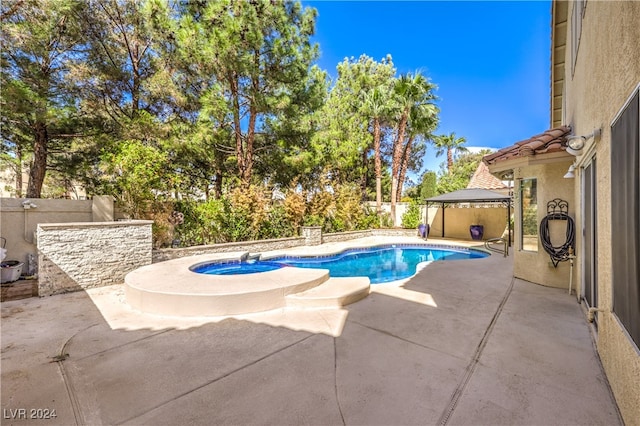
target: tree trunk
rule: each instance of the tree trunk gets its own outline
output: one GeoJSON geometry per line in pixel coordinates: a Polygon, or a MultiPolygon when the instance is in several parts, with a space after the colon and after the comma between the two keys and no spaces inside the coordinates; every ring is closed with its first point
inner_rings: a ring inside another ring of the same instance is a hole
{"type": "Polygon", "coordinates": [[[380,124],[378,118],[374,118],[374,147],[375,165],[376,187],[376,211],[379,216],[382,212],[382,190],[381,179],[382,171],[380,145],[380,124]]]}
{"type": "Polygon", "coordinates": [[[398,187],[397,202],[401,201],[403,187],[406,176],[406,172],[408,168],[409,157],[411,153],[412,143],[414,138],[410,137],[405,147],[399,174],[398,183],[398,187]]]}
{"type": "Polygon", "coordinates": [[[392,177],[391,200],[391,213],[393,226],[397,227],[396,214],[396,206],[398,178],[400,165],[402,157],[404,135],[406,128],[407,120],[409,111],[407,109],[401,117],[398,126],[398,133],[394,143],[392,161],[392,177]]]}
{"type": "Polygon", "coordinates": [[[361,183],[361,199],[363,202],[366,201],[366,196],[368,180],[368,170],[367,157],[368,149],[364,149],[362,155],[363,170],[360,185],[361,183]]]}
{"type": "Polygon", "coordinates": [[[218,170],[217,170],[215,175],[214,192],[214,198],[217,199],[221,198],[222,194],[222,184],[223,176],[222,171],[218,170]]]}
{"type": "Polygon", "coordinates": [[[450,174],[453,167],[453,152],[451,148],[449,147],[447,147],[447,168],[448,174],[450,174]]]}
{"type": "Polygon", "coordinates": [[[46,172],[47,160],[47,149],[48,137],[46,124],[42,122],[36,122],[33,127],[34,131],[33,161],[30,170],[29,179],[26,197],[29,198],[40,198],[43,184],[46,172]]]}
{"type": "MultiPolygon", "coordinates": [[[[253,163],[253,149],[255,138],[255,133],[257,117],[259,111],[258,108],[256,97],[260,90],[260,80],[258,75],[253,75],[251,79],[251,87],[249,103],[249,118],[247,134],[244,149],[244,169],[243,169],[240,177],[242,186],[248,188],[251,182],[253,163]]],[[[260,70],[260,51],[254,51],[253,60],[254,70],[260,70]]],[[[236,98],[237,100],[239,97],[239,92],[236,98]]]]}
{"type": "Polygon", "coordinates": [[[22,147],[18,145],[16,152],[17,161],[16,168],[16,198],[22,198],[23,192],[23,170],[22,166],[23,156],[22,147]]]}
{"type": "Polygon", "coordinates": [[[250,112],[247,137],[245,142],[244,157],[244,169],[241,175],[241,181],[243,186],[246,187],[250,186],[252,172],[253,158],[253,145],[255,137],[255,131],[257,111],[254,100],[251,100],[249,108],[250,112]]]}
{"type": "Polygon", "coordinates": [[[234,135],[236,147],[235,148],[235,152],[239,177],[244,183],[244,178],[246,171],[245,152],[242,138],[240,116],[239,85],[237,73],[231,71],[229,78],[233,107],[234,135]]]}
{"type": "Polygon", "coordinates": [[[392,226],[395,227],[397,226],[396,221],[396,209],[397,187],[397,176],[393,174],[392,178],[391,199],[391,210],[392,226]]]}

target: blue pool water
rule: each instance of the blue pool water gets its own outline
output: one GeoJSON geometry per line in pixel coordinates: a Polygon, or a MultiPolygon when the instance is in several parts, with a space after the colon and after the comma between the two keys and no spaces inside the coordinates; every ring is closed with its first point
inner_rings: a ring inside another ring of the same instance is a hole
{"type": "Polygon", "coordinates": [[[487,257],[488,253],[475,250],[423,246],[417,245],[390,245],[359,249],[350,249],[335,255],[308,257],[301,257],[285,256],[262,261],[231,262],[207,264],[193,268],[195,272],[220,275],[253,273],[266,271],[288,266],[307,268],[329,269],[331,277],[367,276],[372,284],[383,283],[407,278],[415,274],[417,265],[422,262],[433,261],[472,259],[487,257]]]}
{"type": "Polygon", "coordinates": [[[192,271],[199,273],[214,275],[238,275],[265,272],[281,268],[285,266],[285,264],[266,261],[258,261],[253,260],[249,261],[228,261],[208,263],[194,267],[192,271]]]}

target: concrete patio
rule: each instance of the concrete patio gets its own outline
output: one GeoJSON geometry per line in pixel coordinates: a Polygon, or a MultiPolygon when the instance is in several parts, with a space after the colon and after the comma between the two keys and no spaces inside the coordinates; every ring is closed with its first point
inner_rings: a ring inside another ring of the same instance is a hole
{"type": "Polygon", "coordinates": [[[575,297],[563,289],[548,288],[512,278],[512,260],[496,254],[484,259],[432,263],[402,285],[376,285],[365,299],[340,309],[299,310],[281,309],[264,313],[222,318],[173,318],[141,314],[126,306],[121,285],[43,298],[34,298],[2,303],[2,424],[91,425],[105,424],[228,425],[345,425],[622,425],[594,346],[590,328],[575,297]],[[38,421],[47,411],[55,410],[55,418],[38,421]]]}

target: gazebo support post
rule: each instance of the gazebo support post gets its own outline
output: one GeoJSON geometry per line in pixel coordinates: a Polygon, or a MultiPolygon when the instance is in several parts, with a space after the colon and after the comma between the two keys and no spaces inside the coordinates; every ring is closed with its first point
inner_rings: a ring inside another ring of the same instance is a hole
{"type": "Polygon", "coordinates": [[[445,234],[445,204],[443,201],[442,206],[442,228],[441,237],[444,238],[445,234]]]}
{"type": "Polygon", "coordinates": [[[428,239],[429,227],[429,221],[428,223],[429,213],[428,211],[429,205],[427,201],[425,204],[425,218],[426,234],[425,239],[428,239]]]}

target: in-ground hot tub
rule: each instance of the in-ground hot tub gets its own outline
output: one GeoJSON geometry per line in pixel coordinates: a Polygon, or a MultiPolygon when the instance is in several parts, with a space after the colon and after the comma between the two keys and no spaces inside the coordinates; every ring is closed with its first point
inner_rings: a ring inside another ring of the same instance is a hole
{"type": "Polygon", "coordinates": [[[286,301],[285,296],[306,291],[319,285],[328,280],[329,272],[323,269],[306,269],[291,267],[284,267],[263,272],[227,275],[212,275],[193,272],[200,265],[216,262],[237,262],[246,257],[248,253],[239,252],[214,255],[200,255],[176,259],[144,266],[129,273],[125,278],[125,297],[130,306],[140,311],[153,314],[181,316],[215,316],[234,315],[260,312],[285,307],[286,301]]]}

